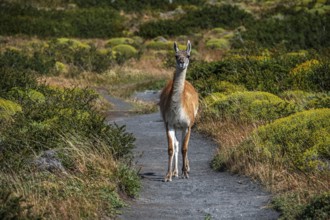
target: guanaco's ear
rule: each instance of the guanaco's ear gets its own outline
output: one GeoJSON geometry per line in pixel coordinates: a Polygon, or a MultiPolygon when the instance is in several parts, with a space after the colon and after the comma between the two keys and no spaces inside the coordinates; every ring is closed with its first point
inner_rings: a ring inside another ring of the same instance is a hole
{"type": "Polygon", "coordinates": [[[187,48],[186,51],[188,55],[190,55],[191,49],[191,44],[189,40],[188,40],[187,44],[187,48]]]}
{"type": "Polygon", "coordinates": [[[179,47],[178,49],[177,44],[178,43],[174,42],[174,49],[176,53],[179,51],[179,47]]]}

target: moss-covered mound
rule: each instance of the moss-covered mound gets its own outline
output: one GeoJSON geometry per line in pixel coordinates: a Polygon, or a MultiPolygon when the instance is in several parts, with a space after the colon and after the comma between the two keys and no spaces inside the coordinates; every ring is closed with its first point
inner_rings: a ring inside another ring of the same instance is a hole
{"type": "Polygon", "coordinates": [[[258,128],[254,133],[250,139],[242,144],[241,147],[258,155],[253,158],[262,162],[269,163],[273,166],[282,166],[291,171],[318,172],[324,172],[329,174],[330,158],[330,108],[325,108],[323,109],[319,109],[300,112],[284,118],[279,119],[270,124],[258,128]]]}
{"type": "Polygon", "coordinates": [[[247,91],[243,92],[237,92],[227,95],[220,93],[216,93],[212,94],[205,99],[208,100],[209,108],[219,117],[223,119],[230,119],[236,121],[246,122],[265,121],[270,121],[278,118],[283,117],[295,112],[295,106],[292,104],[283,100],[277,96],[270,93],[264,92],[256,92],[247,91]]]}
{"type": "Polygon", "coordinates": [[[106,46],[112,47],[116,46],[120,44],[124,44],[133,45],[135,41],[131,38],[127,38],[124,37],[120,38],[112,38],[107,41],[106,46]]]}
{"type": "Polygon", "coordinates": [[[206,47],[212,49],[217,49],[226,50],[230,49],[230,44],[229,40],[224,38],[219,38],[221,39],[211,39],[206,42],[206,47]]]}
{"type": "Polygon", "coordinates": [[[117,59],[119,57],[125,60],[126,59],[132,58],[136,56],[138,52],[133,46],[124,44],[120,44],[114,47],[113,46],[113,50],[117,53],[116,54],[117,59]]]}

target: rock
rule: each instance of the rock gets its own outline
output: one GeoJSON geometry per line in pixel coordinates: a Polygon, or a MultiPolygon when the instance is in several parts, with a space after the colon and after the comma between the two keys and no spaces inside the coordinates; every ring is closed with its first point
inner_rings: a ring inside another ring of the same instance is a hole
{"type": "Polygon", "coordinates": [[[45,151],[33,161],[34,165],[36,166],[38,170],[43,171],[56,172],[67,173],[65,170],[65,169],[62,164],[57,157],[57,153],[53,150],[48,150],[46,151],[45,151]]]}

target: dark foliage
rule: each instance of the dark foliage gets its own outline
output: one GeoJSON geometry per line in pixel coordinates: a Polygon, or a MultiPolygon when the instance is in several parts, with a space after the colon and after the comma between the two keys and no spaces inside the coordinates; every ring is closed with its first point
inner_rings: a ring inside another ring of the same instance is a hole
{"type": "Polygon", "coordinates": [[[105,38],[119,36],[124,29],[123,23],[123,19],[118,12],[110,8],[95,8],[83,9],[63,10],[40,10],[26,4],[18,5],[19,4],[2,3],[0,10],[0,35],[8,35],[23,34],[31,36],[48,37],[74,37],[89,38],[94,37],[105,38]]]}
{"type": "Polygon", "coordinates": [[[329,219],[330,215],[330,194],[328,193],[324,193],[324,194],[314,197],[310,203],[306,206],[304,208],[301,213],[297,216],[297,219],[306,219],[304,220],[311,219],[316,219],[323,220],[329,219]]]}
{"type": "Polygon", "coordinates": [[[144,10],[159,10],[163,11],[168,10],[173,10],[179,6],[180,5],[202,5],[207,1],[203,0],[173,0],[171,4],[169,0],[118,0],[114,1],[104,0],[75,0],[75,1],[79,6],[84,7],[96,7],[105,6],[112,7],[118,10],[122,10],[132,12],[140,12],[144,10]]]}
{"type": "MultiPolygon", "coordinates": [[[[301,11],[297,13],[287,15],[282,19],[269,18],[267,19],[261,19],[249,25],[246,32],[242,33],[242,37],[245,42],[254,41],[262,47],[272,47],[283,43],[287,49],[294,50],[314,48],[315,49],[319,49],[323,47],[329,47],[330,43],[328,39],[330,35],[330,18],[329,13],[325,14],[311,13],[301,11]]],[[[246,43],[235,42],[234,46],[239,47],[247,47],[246,43]]]]}
{"type": "Polygon", "coordinates": [[[188,11],[186,15],[177,20],[166,20],[152,21],[141,25],[140,30],[138,34],[143,37],[148,38],[153,38],[159,36],[176,36],[184,34],[187,34],[201,30],[216,27],[235,28],[241,25],[244,25],[253,21],[253,16],[235,6],[227,5],[222,6],[205,6],[199,9],[191,11],[188,11]]]}

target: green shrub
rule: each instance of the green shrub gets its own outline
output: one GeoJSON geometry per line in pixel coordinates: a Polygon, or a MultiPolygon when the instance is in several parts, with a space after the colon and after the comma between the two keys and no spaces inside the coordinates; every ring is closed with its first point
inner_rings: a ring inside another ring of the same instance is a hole
{"type": "Polygon", "coordinates": [[[9,100],[4,99],[0,98],[0,120],[9,120],[11,117],[12,116],[19,112],[22,112],[22,107],[18,104],[9,100]]]}
{"type": "Polygon", "coordinates": [[[31,55],[26,52],[17,50],[7,49],[5,51],[0,53],[0,66],[2,67],[15,68],[20,69],[25,71],[28,70],[32,70],[38,72],[42,74],[46,74],[51,73],[54,68],[55,64],[55,60],[54,57],[46,55],[40,51],[33,51],[32,55],[31,55]]]}
{"type": "Polygon", "coordinates": [[[315,108],[330,108],[330,95],[326,93],[313,93],[300,90],[289,90],[291,91],[286,91],[281,94],[280,97],[295,104],[298,108],[300,110],[305,110],[315,108]]]}
{"type": "Polygon", "coordinates": [[[32,72],[29,70],[23,70],[15,68],[9,67],[0,67],[1,82],[0,85],[0,97],[6,98],[7,94],[13,87],[32,88],[32,89],[37,87],[36,75],[32,72]]]}
{"type": "Polygon", "coordinates": [[[146,42],[146,46],[148,49],[159,50],[169,50],[173,48],[173,42],[167,41],[165,42],[161,41],[157,41],[153,40],[151,41],[147,43],[146,42]]]}
{"type": "Polygon", "coordinates": [[[284,194],[275,196],[272,200],[272,206],[273,208],[281,213],[281,218],[279,219],[297,219],[297,216],[301,211],[303,207],[303,204],[302,206],[301,201],[298,194],[294,193],[286,193],[284,194]]]}
{"type": "Polygon", "coordinates": [[[229,94],[236,92],[241,92],[246,91],[246,89],[245,87],[241,85],[237,85],[226,81],[218,81],[214,83],[214,90],[217,92],[223,93],[228,95],[229,94]]]}
{"type": "MultiPolygon", "coordinates": [[[[130,153],[133,146],[134,138],[125,132],[125,127],[121,127],[114,125],[106,125],[104,118],[93,109],[93,103],[98,96],[92,91],[87,89],[52,89],[45,87],[39,87],[37,91],[21,90],[15,89],[11,94],[11,99],[20,100],[23,112],[16,117],[14,122],[9,125],[6,129],[1,130],[0,134],[1,140],[0,145],[1,149],[7,149],[1,152],[13,161],[13,166],[21,166],[22,155],[32,155],[46,149],[55,148],[62,142],[61,134],[74,133],[81,136],[91,138],[97,138],[109,146],[115,158],[130,157],[130,153]],[[44,101],[40,101],[42,97],[42,93],[44,96],[44,101]],[[30,97],[33,92],[34,98],[30,97]]],[[[99,144],[95,143],[94,147],[97,148],[99,144]]]]}
{"type": "Polygon", "coordinates": [[[132,58],[137,57],[138,53],[138,51],[132,46],[124,44],[120,44],[114,47],[113,46],[113,51],[117,52],[116,53],[116,58],[118,63],[122,63],[126,60],[132,58]]]}
{"type": "Polygon", "coordinates": [[[318,60],[312,59],[314,60],[309,60],[302,63],[298,65],[289,72],[291,73],[293,78],[293,82],[296,88],[298,88],[311,91],[330,91],[330,78],[329,74],[330,70],[330,62],[328,61],[319,62],[318,60]]]}
{"type": "Polygon", "coordinates": [[[0,35],[8,35],[23,34],[31,36],[48,37],[69,37],[92,38],[98,37],[101,38],[106,38],[120,36],[124,29],[123,22],[123,17],[116,11],[110,8],[94,8],[82,9],[60,10],[47,10],[34,8],[33,6],[26,4],[14,4],[6,2],[2,4],[0,11],[0,35]]]}
{"type": "Polygon", "coordinates": [[[311,48],[318,49],[330,46],[327,36],[329,36],[330,17],[329,13],[321,14],[301,11],[299,12],[289,12],[283,19],[267,18],[256,21],[248,26],[246,32],[242,33],[242,37],[245,41],[242,45],[238,40],[236,46],[247,46],[247,41],[254,41],[258,44],[264,47],[272,47],[278,44],[284,44],[286,48],[293,50],[306,49],[311,48]]]}
{"type": "Polygon", "coordinates": [[[131,38],[128,38],[122,37],[120,38],[113,38],[108,40],[106,44],[107,45],[105,46],[112,47],[116,46],[120,44],[132,45],[136,42],[131,38]]]}
{"type": "Polygon", "coordinates": [[[32,205],[30,205],[26,204],[26,200],[21,196],[17,196],[12,193],[7,189],[1,189],[0,192],[0,219],[40,219],[40,217],[33,215],[31,211],[32,205]]]}
{"type": "Polygon", "coordinates": [[[314,219],[325,220],[329,218],[330,214],[330,193],[328,192],[327,192],[320,195],[315,196],[303,209],[299,215],[298,214],[297,219],[305,219],[303,220],[314,219]]]}
{"type": "Polygon", "coordinates": [[[34,89],[23,89],[18,87],[14,87],[9,91],[8,96],[9,97],[14,100],[20,100],[22,103],[22,100],[26,100],[31,101],[37,103],[44,103],[46,99],[44,95],[40,92],[34,89]]]}
{"type": "Polygon", "coordinates": [[[132,170],[131,168],[126,165],[121,165],[117,171],[117,175],[120,189],[128,195],[128,196],[133,197],[137,196],[137,194],[139,191],[141,186],[139,181],[139,177],[136,171],[132,170]]]}
{"type": "Polygon", "coordinates": [[[206,42],[206,47],[212,49],[219,49],[226,50],[230,49],[230,44],[228,40],[223,38],[219,38],[221,39],[211,39],[206,42]]]}
{"type": "Polygon", "coordinates": [[[215,111],[217,116],[223,119],[228,118],[235,121],[247,122],[264,121],[271,121],[278,118],[289,115],[296,111],[295,106],[283,100],[275,95],[265,92],[236,92],[225,96],[222,94],[211,94],[212,98],[206,97],[206,100],[214,100],[210,101],[208,102],[213,104],[207,106],[215,111]]]}
{"type": "Polygon", "coordinates": [[[249,151],[249,154],[256,154],[254,158],[263,163],[270,163],[273,167],[285,165],[285,168],[292,172],[295,172],[301,170],[305,172],[320,172],[329,175],[329,165],[330,153],[329,149],[330,143],[330,109],[326,108],[300,112],[284,118],[279,119],[270,124],[258,128],[252,136],[252,138],[244,142],[240,147],[243,151],[249,151]]]}
{"type": "Polygon", "coordinates": [[[68,70],[68,65],[58,61],[55,63],[55,71],[59,74],[64,74],[68,73],[69,69],[68,70]]]}
{"type": "MultiPolygon", "coordinates": [[[[103,49],[101,50],[96,48],[95,45],[91,44],[90,45],[74,39],[62,38],[58,38],[49,42],[49,47],[46,52],[45,55],[49,54],[54,57],[55,57],[56,61],[65,64],[73,65],[81,71],[91,71],[100,73],[106,70],[114,63],[115,57],[111,50],[103,49]]],[[[55,63],[55,69],[61,69],[55,63]]],[[[64,69],[64,71],[70,71],[64,69]]]]}
{"type": "Polygon", "coordinates": [[[188,79],[198,86],[199,84],[199,91],[203,97],[204,96],[211,92],[216,92],[209,88],[209,84],[215,81],[227,81],[236,84],[243,85],[249,90],[255,90],[271,92],[271,93],[278,94],[286,90],[297,90],[301,89],[303,90],[325,92],[329,91],[330,78],[329,77],[329,62],[325,58],[307,71],[307,69],[299,67],[300,64],[309,63],[311,55],[294,57],[290,56],[284,56],[277,54],[270,56],[264,55],[260,55],[241,55],[229,56],[221,61],[207,63],[207,62],[200,61],[192,63],[187,76],[188,79]],[[297,75],[293,73],[297,71],[297,75]]]}
{"type": "Polygon", "coordinates": [[[157,0],[150,1],[146,0],[118,0],[114,1],[102,0],[97,1],[91,0],[77,0],[73,1],[76,2],[79,6],[84,7],[93,7],[97,6],[100,7],[109,6],[114,8],[118,10],[122,10],[130,12],[141,12],[147,10],[159,10],[164,11],[173,10],[177,8],[178,6],[183,5],[181,6],[190,5],[201,5],[205,4],[206,0],[176,0],[171,3],[169,1],[157,0]]]}
{"type": "Polygon", "coordinates": [[[216,28],[214,28],[210,31],[212,31],[212,33],[217,34],[221,34],[221,35],[227,32],[228,31],[223,28],[219,27],[216,28]]]}
{"type": "Polygon", "coordinates": [[[227,5],[223,5],[221,6],[205,6],[193,11],[188,11],[187,14],[176,20],[163,20],[153,21],[142,24],[138,33],[141,36],[145,38],[153,38],[159,36],[176,36],[190,34],[199,31],[203,29],[207,29],[220,26],[226,28],[235,28],[239,26],[243,23],[250,23],[253,19],[251,15],[235,6],[227,5]]]}

